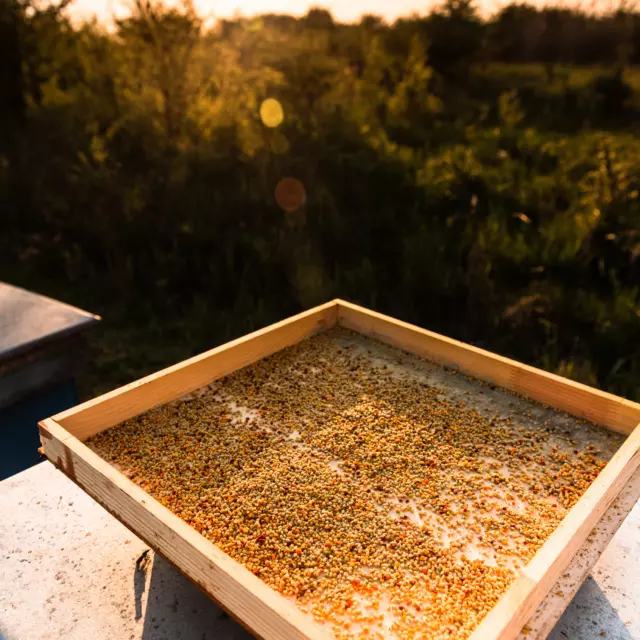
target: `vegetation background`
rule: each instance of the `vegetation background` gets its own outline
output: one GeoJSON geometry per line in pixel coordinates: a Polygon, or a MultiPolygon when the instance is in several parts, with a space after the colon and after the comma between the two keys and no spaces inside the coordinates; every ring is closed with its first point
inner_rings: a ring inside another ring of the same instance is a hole
{"type": "Polygon", "coordinates": [[[188,2],[174,8],[139,0],[111,32],[97,23],[73,25],[65,5],[41,6],[33,0],[0,0],[0,278],[102,314],[105,320],[91,338],[93,365],[83,384],[83,395],[94,395],[311,306],[339,296],[491,350],[637,400],[640,393],[640,13],[628,7],[598,15],[572,9],[512,4],[483,20],[467,0],[451,0],[429,13],[388,23],[367,15],[357,24],[337,24],[326,10],[314,9],[301,19],[280,15],[225,20],[207,27],[188,2]]]}

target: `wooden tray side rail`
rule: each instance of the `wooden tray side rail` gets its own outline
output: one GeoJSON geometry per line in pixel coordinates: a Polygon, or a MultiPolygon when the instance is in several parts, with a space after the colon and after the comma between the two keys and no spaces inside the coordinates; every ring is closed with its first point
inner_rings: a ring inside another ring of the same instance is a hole
{"type": "Polygon", "coordinates": [[[368,310],[340,300],[338,300],[338,324],[360,333],[516,392],[544,404],[596,423],[613,431],[630,435],[578,502],[569,512],[551,536],[496,605],[483,620],[471,636],[471,640],[507,640],[515,637],[555,583],[606,511],[640,466],[640,405],[558,376],[368,310]]]}
{"type": "Polygon", "coordinates": [[[334,300],[166,369],[39,423],[44,455],[119,520],[174,565],[257,636],[270,639],[327,637],[327,633],[288,601],[190,527],[83,444],[83,440],[126,419],[173,400],[234,371],[337,324],[428,359],[514,391],[555,408],[592,421],[629,437],[575,506],[472,635],[472,640],[505,640],[515,638],[535,609],[540,604],[610,505],[640,465],[640,405],[357,306],[341,300],[334,300]]]}
{"type": "Polygon", "coordinates": [[[514,638],[519,632],[562,574],[619,493],[628,483],[640,464],[640,425],[637,427],[579,500],[568,513],[557,528],[525,567],[520,575],[471,635],[471,640],[482,640],[514,638]]]}
{"type": "Polygon", "coordinates": [[[560,376],[532,367],[476,347],[366,309],[338,299],[338,324],[385,343],[518,393],[523,396],[626,435],[630,434],[640,421],[640,405],[560,376]]]}
{"type": "Polygon", "coordinates": [[[276,352],[335,325],[337,318],[337,306],[335,302],[330,302],[257,331],[191,358],[89,401],[54,416],[55,421],[80,440],[84,441],[93,435],[152,408],[167,403],[276,352]]]}
{"type": "Polygon", "coordinates": [[[40,436],[46,456],[65,474],[136,535],[171,563],[190,580],[208,594],[246,628],[260,638],[282,640],[301,639],[327,640],[328,634],[287,600],[213,544],[92,451],[53,420],[47,419],[40,423],[40,436]]]}
{"type": "Polygon", "coordinates": [[[170,562],[259,638],[326,638],[328,634],[287,600],[210,542],[83,444],[83,440],[122,421],[170,401],[334,325],[337,318],[337,304],[330,302],[204,353],[66,411],[39,423],[42,450],[49,460],[121,522],[170,562]]]}

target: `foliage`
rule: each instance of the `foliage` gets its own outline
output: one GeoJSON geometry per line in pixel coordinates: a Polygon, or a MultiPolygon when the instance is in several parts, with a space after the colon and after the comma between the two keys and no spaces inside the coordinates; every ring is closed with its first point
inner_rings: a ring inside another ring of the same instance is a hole
{"type": "Polygon", "coordinates": [[[270,15],[204,25],[190,4],[170,8],[140,0],[111,33],[95,22],[73,27],[61,6],[48,9],[11,0],[0,16],[2,51],[6,54],[0,148],[1,276],[100,313],[106,318],[94,338],[94,365],[84,392],[94,393],[338,295],[444,333],[630,397],[640,398],[640,172],[638,71],[628,64],[637,58],[638,15],[589,16],[576,12],[511,5],[484,23],[468,3],[454,0],[427,16],[404,19],[391,26],[369,15],[356,25],[337,24],[328,12],[316,8],[302,19],[270,15]],[[285,176],[303,183],[306,199],[296,211],[280,209],[273,193],[285,176]],[[601,38],[616,26],[631,44],[622,52],[617,44],[592,51],[575,33],[601,38]],[[267,97],[279,101],[285,119],[277,126],[264,126],[259,108],[267,97]],[[517,35],[538,19],[538,40],[517,35]],[[551,56],[543,38],[562,44],[551,56]],[[597,69],[570,65],[582,61],[601,64],[597,69]],[[571,48],[558,33],[574,33],[571,48]]]}

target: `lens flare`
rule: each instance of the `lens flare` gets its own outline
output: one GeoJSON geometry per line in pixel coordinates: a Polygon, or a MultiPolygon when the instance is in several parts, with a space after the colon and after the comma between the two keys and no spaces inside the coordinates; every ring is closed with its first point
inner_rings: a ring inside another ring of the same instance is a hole
{"type": "Polygon", "coordinates": [[[281,132],[276,132],[271,141],[270,147],[273,152],[279,155],[285,155],[289,150],[289,144],[287,139],[281,132]]]}
{"type": "Polygon", "coordinates": [[[260,116],[263,123],[266,127],[275,128],[279,126],[284,121],[284,112],[280,103],[275,98],[269,98],[262,102],[260,109],[260,116]]]}
{"type": "Polygon", "coordinates": [[[275,189],[275,199],[279,206],[286,212],[293,212],[303,206],[306,200],[306,191],[302,182],[296,178],[286,177],[279,181],[275,189]]]}

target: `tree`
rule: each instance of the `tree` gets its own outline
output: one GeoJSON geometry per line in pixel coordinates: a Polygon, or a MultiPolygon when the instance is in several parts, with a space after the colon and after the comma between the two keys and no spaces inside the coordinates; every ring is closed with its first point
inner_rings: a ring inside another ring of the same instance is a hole
{"type": "Polygon", "coordinates": [[[136,0],[132,17],[118,21],[118,34],[134,62],[128,71],[138,79],[139,90],[149,86],[154,88],[160,97],[162,118],[165,130],[170,141],[175,141],[181,132],[197,88],[194,84],[190,68],[196,47],[199,43],[202,23],[190,0],[185,0],[180,8],[169,8],[149,0],[136,0]]]}
{"type": "Polygon", "coordinates": [[[62,63],[78,67],[74,56],[65,46],[64,40],[72,39],[73,35],[68,35],[68,24],[64,17],[64,11],[71,0],[65,0],[42,7],[33,0],[0,0],[0,85],[3,89],[0,93],[0,113],[3,126],[10,131],[16,126],[20,127],[25,124],[27,103],[29,99],[39,104],[41,97],[41,84],[47,80],[62,63]]]}
{"type": "Polygon", "coordinates": [[[396,85],[389,101],[390,122],[400,124],[409,129],[418,126],[425,120],[424,115],[432,115],[439,110],[439,102],[430,91],[430,83],[432,76],[432,70],[427,64],[427,57],[420,37],[416,33],[411,40],[409,53],[405,62],[401,79],[396,85]]]}
{"type": "Polygon", "coordinates": [[[304,22],[307,27],[314,29],[331,29],[335,26],[333,18],[331,14],[328,10],[321,8],[314,7],[309,9],[309,10],[304,18],[304,22]]]}
{"type": "Polygon", "coordinates": [[[469,65],[478,53],[482,45],[484,34],[484,26],[477,13],[472,0],[447,0],[444,4],[433,12],[425,21],[426,34],[429,42],[429,58],[432,65],[436,70],[445,75],[465,73],[469,65]]]}
{"type": "Polygon", "coordinates": [[[488,47],[493,58],[503,61],[512,62],[529,62],[537,59],[540,38],[545,28],[544,21],[537,8],[526,4],[511,4],[502,8],[492,20],[488,29],[488,47]]]}

